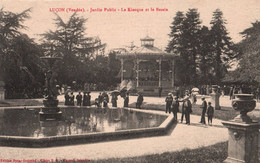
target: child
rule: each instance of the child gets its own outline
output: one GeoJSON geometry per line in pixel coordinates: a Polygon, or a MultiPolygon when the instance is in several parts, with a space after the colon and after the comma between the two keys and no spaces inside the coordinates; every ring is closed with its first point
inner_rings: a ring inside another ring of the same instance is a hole
{"type": "Polygon", "coordinates": [[[211,102],[208,102],[208,108],[207,112],[208,118],[208,124],[212,126],[212,119],[214,115],[214,109],[211,105],[211,102]]]}

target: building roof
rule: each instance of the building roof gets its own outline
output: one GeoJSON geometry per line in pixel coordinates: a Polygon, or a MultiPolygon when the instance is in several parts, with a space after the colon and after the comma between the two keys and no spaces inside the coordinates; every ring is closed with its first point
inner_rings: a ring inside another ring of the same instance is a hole
{"type": "Polygon", "coordinates": [[[144,37],[146,38],[142,38],[139,40],[144,41],[154,41],[154,39],[148,36],[144,37]]]}
{"type": "Polygon", "coordinates": [[[125,53],[128,54],[145,54],[149,55],[160,54],[166,54],[165,52],[158,48],[153,46],[143,46],[135,48],[132,50],[125,53]]]}
{"type": "Polygon", "coordinates": [[[149,57],[156,58],[162,58],[160,57],[167,58],[173,58],[177,56],[179,56],[178,55],[171,53],[167,53],[164,51],[156,47],[155,47],[153,43],[154,39],[148,36],[147,36],[144,38],[140,39],[142,43],[141,42],[141,47],[137,47],[132,45],[133,48],[131,48],[128,50],[122,51],[118,54],[117,55],[118,58],[131,57],[145,58],[149,56],[149,57]]]}
{"type": "Polygon", "coordinates": [[[136,47],[131,50],[127,51],[120,51],[122,52],[116,55],[120,58],[129,57],[133,56],[131,57],[159,57],[163,56],[161,57],[173,58],[178,56],[178,55],[171,53],[167,53],[160,49],[156,47],[152,46],[142,46],[140,47],[136,47]]]}

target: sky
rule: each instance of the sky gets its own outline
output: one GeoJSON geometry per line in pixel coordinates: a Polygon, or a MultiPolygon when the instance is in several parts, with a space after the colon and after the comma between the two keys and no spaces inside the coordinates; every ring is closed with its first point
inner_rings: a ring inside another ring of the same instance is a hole
{"type": "Polygon", "coordinates": [[[226,27],[229,33],[229,35],[235,43],[241,41],[242,37],[239,33],[252,25],[250,24],[260,19],[260,0],[0,0],[0,7],[5,7],[3,9],[17,13],[32,7],[32,11],[30,14],[31,18],[24,23],[28,28],[24,33],[37,40],[39,39],[39,35],[49,30],[55,30],[54,20],[55,16],[54,11],[58,11],[57,9],[61,9],[57,13],[66,21],[74,12],[69,9],[79,9],[84,11],[78,11],[79,15],[88,19],[86,25],[87,31],[86,29],[87,36],[98,36],[102,42],[107,44],[107,51],[112,49],[126,46],[130,46],[132,41],[136,46],[140,46],[140,39],[148,35],[155,39],[155,46],[164,50],[168,43],[169,39],[168,35],[170,32],[170,26],[177,11],[187,12],[189,8],[197,8],[203,25],[210,27],[210,22],[212,18],[213,11],[218,8],[223,12],[223,16],[227,21],[226,27]],[[139,12],[135,11],[128,11],[128,8],[135,9],[139,9],[139,12]],[[94,12],[90,12],[91,8],[97,10],[94,12]],[[164,9],[159,11],[155,8],[164,9]],[[109,8],[113,11],[108,11],[109,8]]]}

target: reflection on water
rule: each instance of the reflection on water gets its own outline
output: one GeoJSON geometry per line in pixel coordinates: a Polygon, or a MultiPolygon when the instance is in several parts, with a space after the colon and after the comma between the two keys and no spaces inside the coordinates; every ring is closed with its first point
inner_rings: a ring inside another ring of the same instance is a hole
{"type": "Polygon", "coordinates": [[[0,135],[13,136],[40,137],[52,136],[61,135],[73,135],[90,133],[97,132],[111,132],[120,130],[133,129],[154,127],[158,127],[167,117],[162,115],[158,115],[140,112],[134,112],[124,109],[106,109],[84,108],[66,108],[62,109],[63,116],[61,121],[55,121],[51,120],[43,121],[39,121],[39,109],[26,110],[28,109],[0,109],[0,135]]]}

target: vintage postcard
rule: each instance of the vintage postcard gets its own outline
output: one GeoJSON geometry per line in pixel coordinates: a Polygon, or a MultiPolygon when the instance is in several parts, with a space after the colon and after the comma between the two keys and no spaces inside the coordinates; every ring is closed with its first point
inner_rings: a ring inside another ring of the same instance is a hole
{"type": "Polygon", "coordinates": [[[260,45],[260,0],[95,0],[0,0],[0,162],[201,162],[218,162],[238,160],[242,162],[259,161],[258,129],[255,122],[259,122],[260,72],[259,61],[260,45]],[[245,130],[246,124],[251,127],[252,131],[245,130]],[[253,141],[254,143],[243,142],[244,138],[253,141]],[[243,149],[249,146],[251,150],[243,149]],[[251,112],[249,117],[246,112],[251,112]]]}

